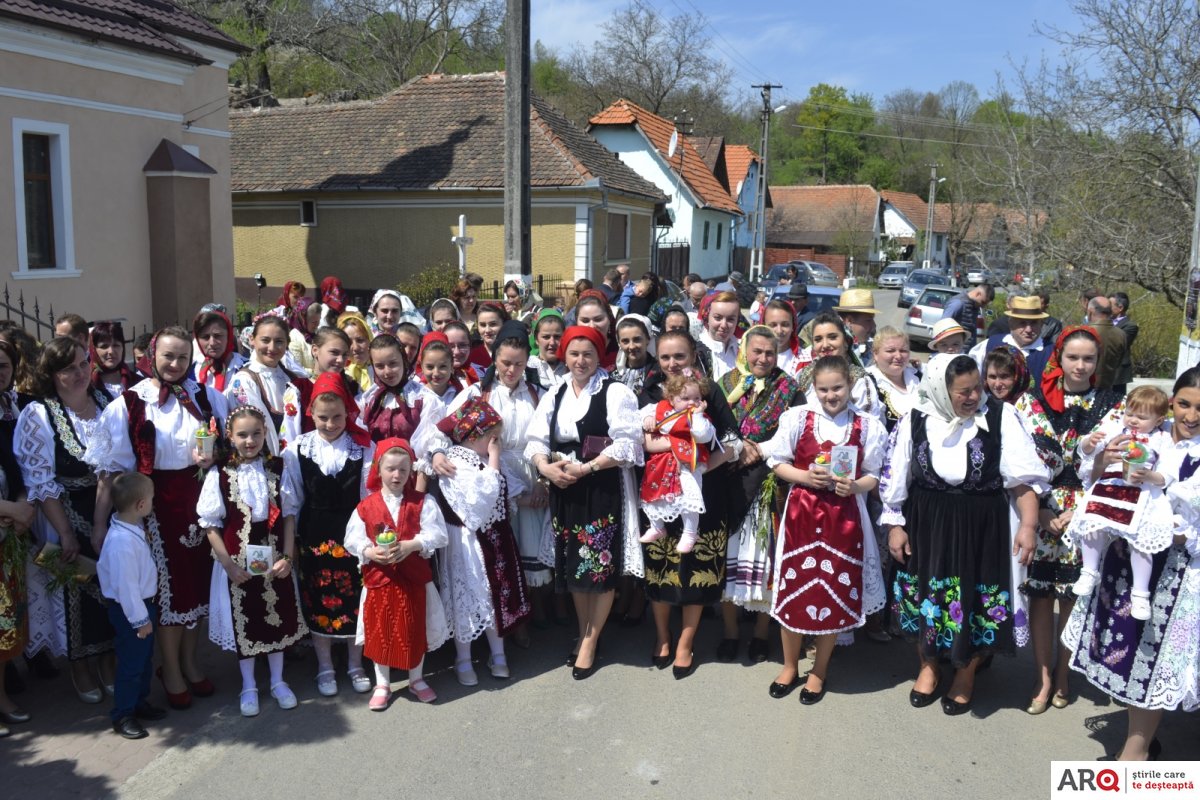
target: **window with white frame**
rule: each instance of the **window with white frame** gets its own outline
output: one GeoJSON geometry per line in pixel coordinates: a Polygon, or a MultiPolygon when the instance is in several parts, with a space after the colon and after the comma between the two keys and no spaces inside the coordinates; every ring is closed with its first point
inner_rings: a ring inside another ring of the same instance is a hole
{"type": "Polygon", "coordinates": [[[608,260],[626,260],[629,256],[629,215],[610,211],[607,216],[608,223],[606,256],[608,260]]]}
{"type": "Polygon", "coordinates": [[[14,277],[58,277],[77,274],[74,256],[73,222],[70,165],[69,127],[63,124],[24,119],[13,119],[13,140],[18,269],[14,277]]]}
{"type": "Polygon", "coordinates": [[[300,226],[313,227],[317,225],[316,209],[315,200],[302,200],[300,203],[300,226]]]}

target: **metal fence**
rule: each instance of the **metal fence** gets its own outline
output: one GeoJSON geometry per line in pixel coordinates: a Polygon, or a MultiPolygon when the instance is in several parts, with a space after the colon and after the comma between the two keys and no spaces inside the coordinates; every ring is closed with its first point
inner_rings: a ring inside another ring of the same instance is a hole
{"type": "MultiPolygon", "coordinates": [[[[548,275],[539,275],[531,277],[531,289],[541,297],[546,305],[552,304],[561,282],[573,286],[576,280],[573,275],[560,276],[548,275]]],[[[450,288],[435,287],[432,291],[412,293],[408,295],[418,309],[425,309],[438,298],[449,297],[450,288]]],[[[506,283],[497,279],[483,284],[478,293],[478,298],[482,300],[503,300],[503,288],[506,283]]],[[[361,306],[365,311],[366,305],[361,306]]]]}
{"type": "MultiPolygon", "coordinates": [[[[0,308],[5,320],[18,323],[25,331],[41,342],[48,341],[54,337],[56,315],[52,305],[42,307],[38,298],[33,296],[31,306],[27,303],[22,290],[14,301],[6,283],[0,301],[0,308]]],[[[140,333],[146,333],[150,331],[149,327],[143,323],[139,332],[135,326],[129,325],[126,319],[114,319],[122,324],[125,337],[125,344],[131,344],[140,333]]],[[[88,320],[89,326],[100,320],[88,320]]]]}

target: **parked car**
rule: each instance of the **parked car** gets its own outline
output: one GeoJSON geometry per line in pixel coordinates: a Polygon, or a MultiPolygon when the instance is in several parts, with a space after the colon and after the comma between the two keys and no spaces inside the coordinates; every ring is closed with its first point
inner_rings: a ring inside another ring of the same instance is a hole
{"type": "MultiPolygon", "coordinates": [[[[839,288],[816,286],[809,286],[808,303],[804,312],[818,313],[831,309],[837,305],[843,290],[839,288]]],[[[787,300],[790,289],[789,285],[774,287],[769,298],[787,300]]]]}
{"type": "Polygon", "coordinates": [[[780,280],[783,279],[789,269],[794,269],[793,265],[788,263],[773,264],[766,273],[762,276],[758,282],[758,288],[769,291],[779,284],[780,280]]]}
{"type": "Polygon", "coordinates": [[[880,288],[889,288],[894,289],[901,288],[908,276],[909,272],[908,266],[902,262],[889,264],[880,272],[877,283],[880,288]]]}
{"type": "Polygon", "coordinates": [[[819,286],[840,287],[840,281],[835,272],[826,265],[817,262],[796,260],[789,263],[797,268],[797,279],[801,280],[810,286],[819,286]]]}
{"type": "Polygon", "coordinates": [[[986,267],[971,267],[967,273],[967,279],[968,283],[973,285],[985,283],[995,285],[997,282],[997,275],[992,271],[986,267]]]}
{"type": "Polygon", "coordinates": [[[912,272],[903,284],[897,303],[898,307],[905,308],[910,307],[919,296],[926,286],[933,285],[950,286],[950,279],[938,270],[924,269],[919,269],[912,272]]]}
{"type": "Polygon", "coordinates": [[[932,337],[931,331],[934,324],[942,318],[945,307],[950,300],[958,294],[959,290],[949,286],[935,285],[924,287],[913,303],[905,320],[904,329],[913,344],[927,345],[932,337]]]}

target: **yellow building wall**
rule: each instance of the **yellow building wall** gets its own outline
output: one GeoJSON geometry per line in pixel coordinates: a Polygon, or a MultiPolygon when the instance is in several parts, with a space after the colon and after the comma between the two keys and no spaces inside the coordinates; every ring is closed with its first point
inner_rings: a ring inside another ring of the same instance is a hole
{"type": "MultiPolygon", "coordinates": [[[[498,205],[478,207],[460,206],[394,206],[372,207],[338,205],[317,200],[317,225],[309,227],[299,225],[299,194],[293,200],[282,201],[277,197],[269,197],[269,205],[256,206],[253,199],[237,200],[234,209],[234,256],[236,277],[247,278],[261,271],[269,286],[279,286],[289,280],[300,280],[312,287],[327,275],[337,275],[348,288],[389,287],[411,278],[425,268],[445,264],[458,265],[458,253],[450,238],[458,233],[458,215],[467,214],[467,234],[475,240],[467,249],[467,269],[483,276],[486,282],[503,279],[503,209],[498,205]]],[[[561,207],[534,206],[531,244],[534,275],[573,277],[575,216],[573,205],[561,207]]]]}

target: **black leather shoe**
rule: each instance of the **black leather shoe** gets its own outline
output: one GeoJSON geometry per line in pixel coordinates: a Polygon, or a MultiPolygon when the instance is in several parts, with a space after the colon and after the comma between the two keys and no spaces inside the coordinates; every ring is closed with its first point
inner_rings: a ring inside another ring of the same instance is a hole
{"type": "Polygon", "coordinates": [[[672,663],[673,659],[670,653],[661,656],[653,654],[651,658],[653,666],[659,670],[664,670],[672,663]]]}
{"type": "Polygon", "coordinates": [[[826,693],[826,688],[824,687],[818,692],[814,692],[802,687],[800,691],[800,703],[804,705],[814,705],[822,700],[826,693]]]}
{"type": "Polygon", "coordinates": [[[970,710],[971,700],[962,703],[955,701],[948,697],[943,697],[941,701],[942,710],[945,715],[954,716],[965,714],[970,710]]]}
{"type": "Polygon", "coordinates": [[[681,680],[689,676],[695,672],[698,662],[693,654],[692,663],[686,667],[674,666],[672,668],[673,675],[675,680],[681,680]]]}
{"type": "Polygon", "coordinates": [[[801,683],[799,675],[789,683],[785,684],[776,682],[772,682],[769,687],[769,696],[775,699],[781,699],[787,696],[798,687],[801,683]]]}
{"type": "Polygon", "coordinates": [[[598,663],[593,663],[590,667],[584,668],[572,666],[572,678],[577,681],[585,680],[591,676],[596,670],[598,666],[598,663]]]}
{"type": "Polygon", "coordinates": [[[769,654],[769,644],[766,639],[752,638],[749,644],[748,651],[749,660],[753,663],[762,663],[768,660],[769,654]]]}
{"type": "Polygon", "coordinates": [[[142,725],[132,716],[127,716],[113,723],[113,730],[125,738],[133,740],[142,739],[147,737],[148,733],[142,725]]]}
{"type": "Polygon", "coordinates": [[[727,638],[721,641],[716,651],[716,657],[719,662],[726,663],[730,663],[736,660],[739,647],[739,639],[727,638]]]}
{"type": "Polygon", "coordinates": [[[935,687],[934,691],[929,693],[922,693],[915,690],[910,690],[909,698],[911,706],[915,708],[922,708],[932,704],[937,699],[939,687],[935,687]]]}
{"type": "Polygon", "coordinates": [[[158,721],[163,719],[168,715],[166,710],[152,705],[148,703],[144,702],[135,706],[134,715],[138,720],[153,721],[158,721]]]}

